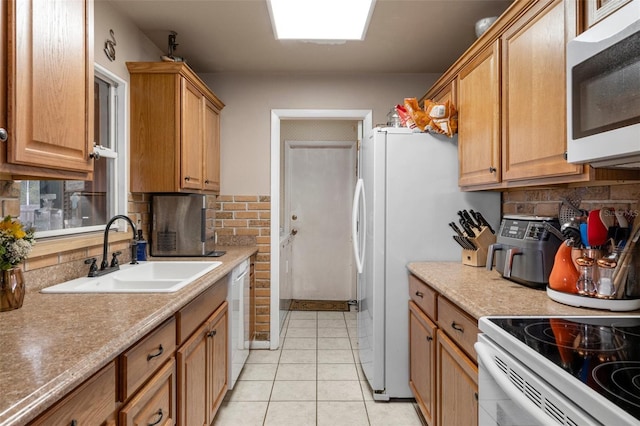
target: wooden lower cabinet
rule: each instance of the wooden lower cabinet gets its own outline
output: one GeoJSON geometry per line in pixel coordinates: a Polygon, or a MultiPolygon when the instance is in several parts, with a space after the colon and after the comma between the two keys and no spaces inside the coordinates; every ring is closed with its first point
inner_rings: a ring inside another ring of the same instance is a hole
{"type": "Polygon", "coordinates": [[[438,329],[437,336],[437,387],[438,403],[436,408],[438,415],[438,425],[445,426],[478,426],[478,368],[455,343],[442,331],[438,329]]]}
{"type": "Polygon", "coordinates": [[[410,359],[409,384],[422,414],[428,426],[478,426],[478,371],[473,346],[478,334],[477,322],[464,311],[414,275],[409,275],[410,298],[409,305],[409,354],[410,359]]]}
{"type": "Polygon", "coordinates": [[[436,416],[436,400],[435,396],[436,382],[436,326],[419,308],[414,302],[409,301],[410,363],[410,387],[415,397],[419,407],[428,425],[433,426],[436,416]]]}
{"type": "Polygon", "coordinates": [[[166,426],[174,425],[176,420],[176,384],[175,359],[171,358],[134,396],[120,411],[119,422],[119,426],[145,426],[149,425],[166,426]]]}
{"type": "Polygon", "coordinates": [[[82,425],[110,426],[115,424],[114,418],[116,411],[116,362],[111,362],[105,367],[35,420],[29,424],[30,426],[41,425],[69,425],[73,424],[82,425]]]}
{"type": "Polygon", "coordinates": [[[210,425],[223,399],[227,389],[227,369],[228,365],[227,346],[228,303],[224,302],[186,342],[177,350],[178,390],[178,409],[180,413],[178,424],[183,425],[210,425]]]}

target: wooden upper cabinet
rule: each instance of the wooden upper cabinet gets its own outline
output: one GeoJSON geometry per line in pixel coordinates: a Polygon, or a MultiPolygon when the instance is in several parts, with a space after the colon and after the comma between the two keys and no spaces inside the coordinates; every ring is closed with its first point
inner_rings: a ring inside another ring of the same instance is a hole
{"type": "Polygon", "coordinates": [[[502,179],[506,181],[554,176],[578,175],[583,173],[583,165],[569,164],[565,159],[566,147],[566,104],[565,53],[566,37],[574,37],[565,30],[565,2],[561,0],[539,2],[507,29],[501,38],[502,70],[502,179]]]}
{"type": "Polygon", "coordinates": [[[203,150],[205,159],[203,188],[210,191],[219,192],[220,188],[220,118],[219,113],[215,105],[210,101],[205,99],[204,112],[204,143],[203,150]]]}
{"type": "Polygon", "coordinates": [[[446,84],[433,94],[431,100],[442,105],[448,101],[454,105],[457,110],[457,101],[458,103],[457,94],[457,79],[455,79],[450,82],[446,84]]]}
{"type": "Polygon", "coordinates": [[[126,63],[130,73],[131,135],[130,141],[131,165],[131,192],[181,192],[214,193],[219,191],[220,156],[219,149],[219,114],[224,105],[185,63],[169,62],[146,62],[142,63],[126,63]]]}
{"type": "Polygon", "coordinates": [[[89,158],[93,145],[93,47],[93,0],[42,2],[30,0],[2,1],[3,34],[0,38],[2,45],[2,86],[3,102],[8,102],[0,110],[2,127],[7,129],[9,139],[0,147],[0,173],[6,174],[48,178],[87,179],[91,177],[94,162],[89,158]]]}
{"type": "Polygon", "coordinates": [[[500,182],[500,114],[499,45],[497,41],[490,45],[460,70],[458,82],[458,131],[459,171],[459,183],[461,187],[485,184],[496,184],[500,182]]]}
{"type": "Polygon", "coordinates": [[[203,156],[204,110],[204,96],[196,87],[185,79],[181,79],[182,106],[181,135],[181,173],[182,187],[186,189],[201,189],[203,184],[203,156]]]}

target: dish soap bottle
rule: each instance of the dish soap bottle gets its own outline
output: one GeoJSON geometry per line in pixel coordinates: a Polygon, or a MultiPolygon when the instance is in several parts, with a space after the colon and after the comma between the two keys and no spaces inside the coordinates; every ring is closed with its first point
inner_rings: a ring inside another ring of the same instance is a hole
{"type": "Polygon", "coordinates": [[[145,241],[142,234],[142,230],[137,230],[138,234],[136,250],[137,250],[136,255],[137,260],[140,261],[146,261],[147,259],[147,241],[145,241]]]}

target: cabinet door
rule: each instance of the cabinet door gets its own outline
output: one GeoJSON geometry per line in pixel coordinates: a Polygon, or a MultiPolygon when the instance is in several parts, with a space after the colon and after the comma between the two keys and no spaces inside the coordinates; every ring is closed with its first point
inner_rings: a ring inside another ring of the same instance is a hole
{"type": "Polygon", "coordinates": [[[207,357],[207,342],[206,333],[209,331],[203,326],[189,339],[187,340],[177,352],[178,390],[178,402],[179,420],[178,424],[187,425],[203,425],[208,424],[206,411],[207,385],[206,365],[207,357]]]}
{"type": "Polygon", "coordinates": [[[178,408],[180,420],[177,424],[188,425],[206,425],[211,424],[227,389],[228,366],[227,351],[227,302],[225,301],[181,347],[177,352],[178,388],[178,408]]]}
{"type": "Polygon", "coordinates": [[[92,171],[93,163],[89,156],[93,143],[93,1],[51,1],[16,0],[8,2],[8,54],[8,135],[6,158],[8,163],[87,173],[92,171]]]}
{"type": "Polygon", "coordinates": [[[119,424],[122,426],[146,426],[150,425],[165,426],[170,426],[175,424],[176,415],[175,372],[175,361],[172,357],[150,380],[145,386],[140,389],[128,403],[124,406],[120,412],[120,420],[119,424]]]}
{"type": "Polygon", "coordinates": [[[201,189],[203,185],[203,172],[202,168],[203,160],[202,155],[204,108],[204,96],[195,86],[185,79],[182,79],[182,112],[181,135],[181,187],[185,189],[201,189]]]}
{"type": "Polygon", "coordinates": [[[437,381],[437,393],[439,397],[437,411],[439,425],[457,425],[474,426],[478,425],[478,368],[442,331],[437,330],[437,358],[438,362],[437,381]]]}
{"type": "Polygon", "coordinates": [[[219,114],[215,106],[209,100],[205,99],[204,116],[204,138],[203,145],[204,179],[204,185],[203,189],[218,192],[220,189],[220,153],[219,114]]]}
{"type": "Polygon", "coordinates": [[[410,344],[410,386],[420,409],[428,425],[433,426],[436,416],[435,410],[436,406],[435,402],[436,396],[435,390],[436,378],[436,325],[423,313],[422,313],[414,302],[409,302],[409,311],[410,319],[409,324],[410,344]]]}
{"type": "Polygon", "coordinates": [[[458,86],[458,121],[459,179],[459,185],[464,187],[482,184],[500,183],[500,117],[499,54],[499,45],[496,41],[460,70],[458,86]]]}
{"type": "Polygon", "coordinates": [[[208,424],[212,423],[215,415],[226,393],[228,382],[228,353],[227,349],[228,341],[228,333],[227,302],[225,302],[222,307],[217,310],[209,324],[207,336],[208,340],[207,345],[207,375],[210,380],[208,387],[207,406],[208,424]]]}
{"type": "Polygon", "coordinates": [[[565,25],[565,7],[569,7],[561,0],[546,1],[537,4],[508,29],[501,38],[503,73],[502,77],[503,123],[502,180],[517,180],[556,176],[578,175],[583,172],[583,165],[569,164],[565,159],[566,145],[566,106],[565,53],[566,37],[574,35],[572,30],[575,26],[565,25]]]}

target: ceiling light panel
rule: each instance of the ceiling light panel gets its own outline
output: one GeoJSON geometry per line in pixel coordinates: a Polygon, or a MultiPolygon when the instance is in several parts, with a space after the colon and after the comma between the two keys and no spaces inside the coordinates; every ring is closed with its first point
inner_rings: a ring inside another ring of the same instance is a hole
{"type": "Polygon", "coordinates": [[[376,0],[267,0],[275,37],[281,40],[363,40],[376,0]]]}

